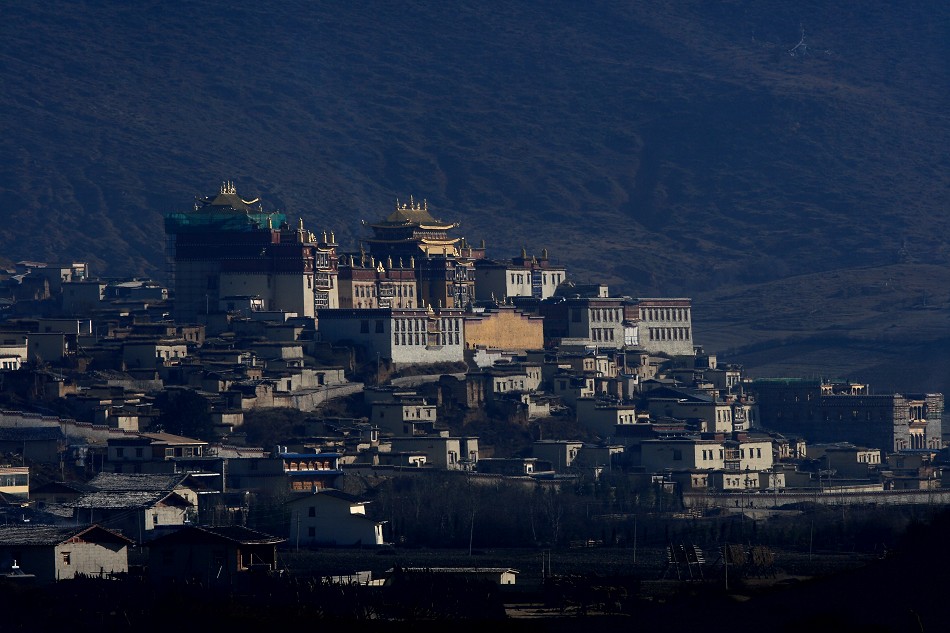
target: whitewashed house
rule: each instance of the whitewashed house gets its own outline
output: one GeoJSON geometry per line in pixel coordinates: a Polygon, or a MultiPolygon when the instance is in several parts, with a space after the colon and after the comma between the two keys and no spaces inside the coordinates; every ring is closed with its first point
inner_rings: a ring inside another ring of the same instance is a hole
{"type": "Polygon", "coordinates": [[[335,489],[324,489],[300,496],[286,503],[290,510],[289,542],[295,546],[313,546],[318,545],[351,546],[355,545],[372,546],[384,544],[383,531],[384,522],[375,521],[366,515],[365,506],[369,503],[335,489]]]}

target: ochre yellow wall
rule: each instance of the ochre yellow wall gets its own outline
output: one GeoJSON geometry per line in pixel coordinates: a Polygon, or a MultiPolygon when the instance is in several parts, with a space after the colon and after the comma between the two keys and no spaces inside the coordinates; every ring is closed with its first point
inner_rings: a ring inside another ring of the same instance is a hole
{"type": "Polygon", "coordinates": [[[482,347],[504,349],[539,349],[543,347],[543,320],[539,318],[530,318],[521,313],[514,310],[504,310],[497,312],[487,313],[476,318],[466,319],[465,324],[465,340],[467,348],[482,347]]]}

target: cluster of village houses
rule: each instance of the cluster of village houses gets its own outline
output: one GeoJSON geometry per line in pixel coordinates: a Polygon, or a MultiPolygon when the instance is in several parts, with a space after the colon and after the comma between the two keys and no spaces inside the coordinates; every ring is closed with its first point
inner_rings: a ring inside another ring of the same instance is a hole
{"type": "Polygon", "coordinates": [[[161,577],[218,570],[219,575],[275,566],[275,545],[379,545],[387,541],[383,523],[367,517],[364,501],[339,491],[346,476],[357,473],[381,478],[451,471],[482,479],[512,478],[527,485],[556,487],[612,469],[679,493],[694,505],[767,505],[830,494],[861,496],[942,488],[942,394],[875,394],[864,384],[802,379],[750,379],[739,366],[721,364],[694,341],[691,299],[613,297],[604,285],[577,285],[546,251],[497,261],[456,233],[458,224],[435,219],[425,202],[396,203],[352,253],[340,251],[332,232],[314,232],[237,194],[233,183],[223,183],[218,194],[196,199],[193,210],[167,216],[168,285],[145,279],[97,280],[86,263],[20,262],[0,276],[0,392],[26,395],[32,406],[0,413],[0,498],[10,525],[0,529],[0,565],[12,564],[48,579],[127,571],[126,548],[148,542],[150,574],[161,577]],[[452,434],[441,417],[446,410],[478,411],[541,430],[530,455],[500,455],[473,436],[452,434]],[[238,441],[246,411],[287,407],[311,413],[305,434],[278,446],[252,447],[238,441]],[[198,439],[156,428],[158,393],[171,402],[185,392],[207,400],[215,436],[198,439]],[[287,532],[273,537],[243,527],[249,496],[286,499],[287,532]],[[363,397],[368,418],[326,417],[321,410],[342,397],[363,397]],[[573,419],[585,439],[544,434],[551,419],[573,419]],[[59,480],[31,486],[31,471],[39,466],[62,474],[59,480]],[[51,402],[70,411],[68,416],[50,414],[51,402]],[[402,371],[413,377],[388,380],[402,371]]]}

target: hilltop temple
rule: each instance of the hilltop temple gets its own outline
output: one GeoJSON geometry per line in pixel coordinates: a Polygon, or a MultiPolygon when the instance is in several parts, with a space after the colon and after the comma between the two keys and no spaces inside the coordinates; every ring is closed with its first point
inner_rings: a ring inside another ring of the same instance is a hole
{"type": "Polygon", "coordinates": [[[462,238],[452,235],[452,231],[458,228],[458,223],[441,221],[431,215],[426,201],[419,203],[410,197],[410,202],[401,204],[397,201],[395,209],[381,221],[369,225],[374,234],[364,240],[370,246],[370,255],[377,261],[412,262],[415,272],[419,302],[417,306],[429,305],[448,308],[465,307],[474,300],[475,271],[473,262],[484,257],[484,246],[475,249],[462,238]]]}
{"type": "Polygon", "coordinates": [[[336,261],[325,255],[335,246],[318,241],[315,235],[306,230],[301,219],[296,228],[290,226],[281,212],[264,212],[257,199],[247,200],[239,196],[233,183],[224,182],[216,196],[197,197],[192,212],[169,214],[165,220],[167,258],[175,294],[175,318],[180,321],[193,322],[198,315],[218,311],[221,301],[231,297],[258,297],[262,299],[264,309],[292,311],[302,316],[313,316],[315,308],[315,261],[322,258],[331,269],[336,261]]]}

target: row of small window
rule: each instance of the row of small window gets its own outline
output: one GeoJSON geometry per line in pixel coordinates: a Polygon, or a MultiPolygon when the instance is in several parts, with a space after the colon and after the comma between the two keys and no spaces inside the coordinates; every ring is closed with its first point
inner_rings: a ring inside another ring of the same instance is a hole
{"type": "MultiPolygon", "coordinates": [[[[715,460],[715,449],[702,449],[702,461],[715,460]]],[[[760,459],[762,456],[761,448],[748,448],[748,459],[760,459]]],[[[740,449],[739,452],[740,459],[746,459],[746,449],[740,449]]],[[[723,448],[718,450],[719,455],[718,459],[720,460],[724,459],[724,452],[723,448]]]]}
{"type": "Polygon", "coordinates": [[[394,345],[427,345],[427,335],[425,334],[420,335],[419,333],[393,333],[393,339],[394,345]]]}
{"type": "Polygon", "coordinates": [[[667,308],[663,309],[653,308],[640,308],[641,320],[648,321],[688,321],[690,317],[689,313],[689,309],[683,308],[667,308]]]}
{"type": "MultiPolygon", "coordinates": [[[[523,273],[510,273],[511,280],[511,284],[523,285],[531,282],[531,274],[523,273]]],[[[558,286],[562,280],[562,274],[557,274],[553,273],[549,275],[551,283],[558,286]]],[[[548,273],[542,273],[542,285],[548,285],[549,277],[548,273]]]]}
{"type": "Polygon", "coordinates": [[[618,308],[591,308],[591,320],[595,321],[618,322],[622,320],[622,309],[618,308]]]}
{"type": "MultiPolygon", "coordinates": [[[[395,332],[393,335],[393,341],[394,345],[428,345],[427,334],[411,333],[403,333],[395,332]]],[[[446,332],[435,335],[439,345],[459,345],[461,340],[459,332],[446,332]]]]}
{"type": "Polygon", "coordinates": [[[426,331],[427,328],[426,319],[400,319],[394,321],[394,330],[401,332],[413,332],[420,331],[418,332],[426,331]]]}
{"type": "Polygon", "coordinates": [[[441,321],[442,329],[445,331],[459,331],[461,328],[461,319],[442,319],[441,321]]]}
{"type": "MultiPolygon", "coordinates": [[[[354,285],[353,290],[354,297],[376,297],[378,293],[375,285],[354,285]]],[[[404,297],[414,297],[415,287],[411,284],[394,284],[392,296],[404,297]]],[[[381,289],[379,294],[383,294],[381,289]]]]}
{"type": "Polygon", "coordinates": [[[591,328],[591,340],[596,341],[615,341],[615,333],[613,328],[591,328]]]}
{"type": "Polygon", "coordinates": [[[899,439],[895,440],[895,448],[898,450],[911,449],[940,448],[940,440],[931,439],[929,442],[929,447],[925,436],[921,434],[911,434],[909,445],[906,439],[899,439]]]}
{"type": "Polygon", "coordinates": [[[649,340],[690,340],[690,328],[653,328],[649,328],[649,340]]]}

